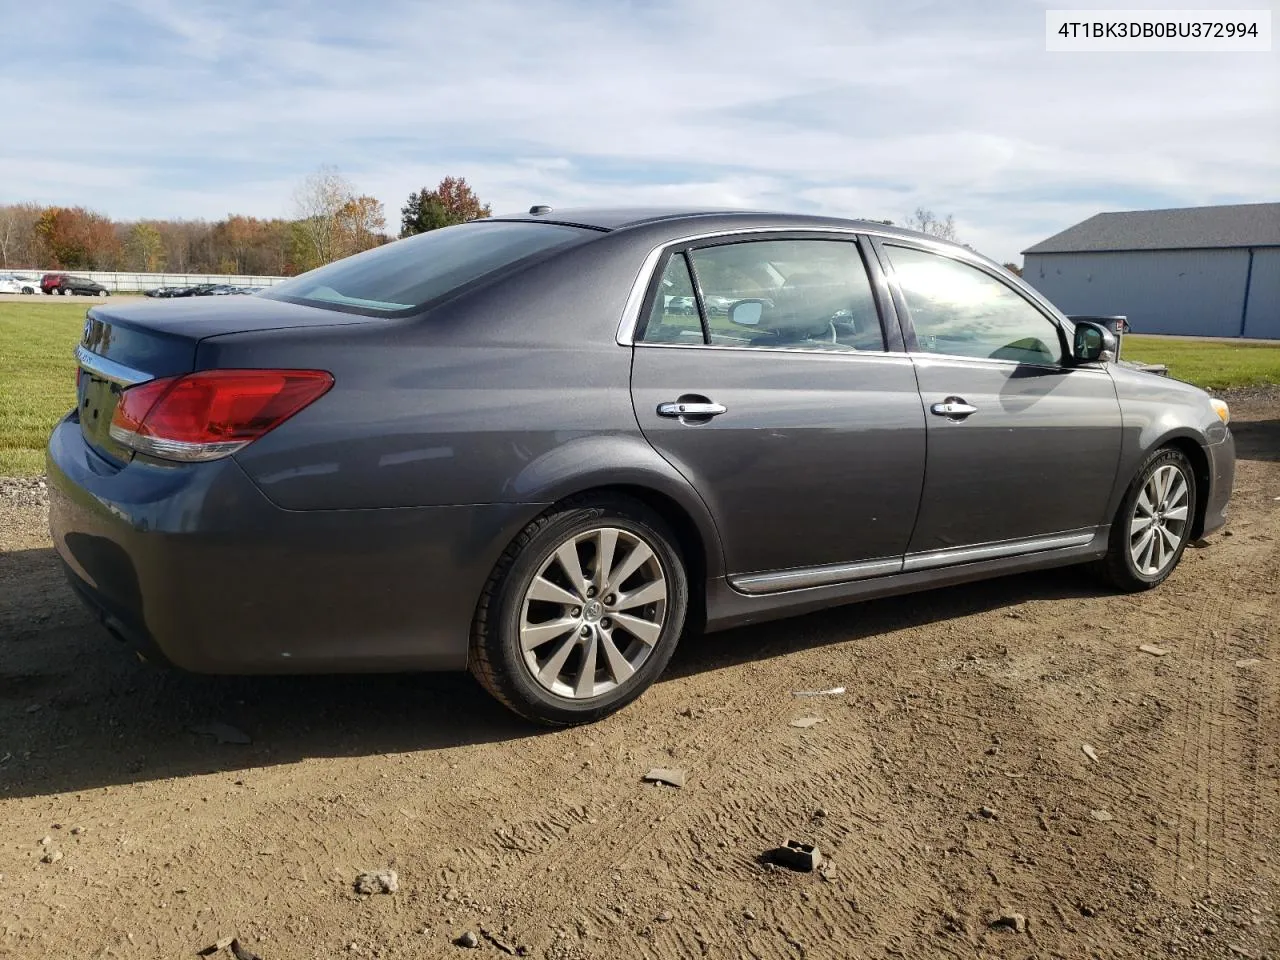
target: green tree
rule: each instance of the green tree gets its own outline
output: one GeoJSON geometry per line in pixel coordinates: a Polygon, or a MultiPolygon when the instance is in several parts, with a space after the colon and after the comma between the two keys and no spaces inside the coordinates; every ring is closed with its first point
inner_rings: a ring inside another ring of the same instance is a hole
{"type": "Polygon", "coordinates": [[[143,272],[156,272],[163,268],[164,241],[159,230],[154,224],[147,222],[138,222],[129,229],[126,242],[127,257],[131,268],[143,272]]]}
{"type": "Polygon", "coordinates": [[[411,194],[402,210],[402,223],[401,236],[405,237],[439,228],[491,216],[490,204],[482,204],[473,190],[467,183],[465,178],[446,176],[433,191],[425,188],[411,194]]]}

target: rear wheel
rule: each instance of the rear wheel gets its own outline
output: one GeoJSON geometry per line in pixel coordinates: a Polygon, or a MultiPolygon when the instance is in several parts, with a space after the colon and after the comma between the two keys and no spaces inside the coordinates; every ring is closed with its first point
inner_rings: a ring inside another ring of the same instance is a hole
{"type": "Polygon", "coordinates": [[[1195,514],[1197,493],[1194,472],[1186,456],[1175,448],[1161,448],[1149,457],[1132,482],[1112,523],[1108,553],[1097,565],[1106,580],[1119,589],[1133,591],[1149,589],[1164,581],[1173,571],[1186,548],[1195,514]]]}
{"type": "Polygon", "coordinates": [[[493,572],[478,605],[471,641],[471,671],[493,696],[524,717],[550,726],[593,721],[623,707],[642,693],[662,673],[678,642],[688,606],[687,575],[674,537],[662,517],[630,498],[607,496],[570,501],[532,522],[512,543],[493,572]]]}
{"type": "Polygon", "coordinates": [[[110,294],[107,290],[104,289],[97,292],[97,296],[105,298],[110,294]]]}

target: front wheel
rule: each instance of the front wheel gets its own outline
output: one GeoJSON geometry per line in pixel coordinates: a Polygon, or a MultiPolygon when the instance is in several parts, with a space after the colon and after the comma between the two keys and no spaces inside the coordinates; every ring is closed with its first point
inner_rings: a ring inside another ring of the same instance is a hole
{"type": "Polygon", "coordinates": [[[495,568],[480,599],[472,631],[470,669],[484,687],[503,704],[528,719],[548,725],[566,725],[596,720],[625,706],[655,681],[670,660],[684,625],[689,595],[686,571],[676,540],[663,518],[639,502],[624,497],[604,496],[570,501],[534,520],[511,544],[495,568]]]}
{"type": "Polygon", "coordinates": [[[1155,587],[1170,575],[1180,560],[1188,542],[1196,508],[1197,496],[1194,472],[1186,456],[1175,448],[1162,448],[1151,455],[1135,476],[1112,523],[1108,554],[1099,561],[1098,568],[1106,580],[1122,591],[1139,591],[1155,587]]]}

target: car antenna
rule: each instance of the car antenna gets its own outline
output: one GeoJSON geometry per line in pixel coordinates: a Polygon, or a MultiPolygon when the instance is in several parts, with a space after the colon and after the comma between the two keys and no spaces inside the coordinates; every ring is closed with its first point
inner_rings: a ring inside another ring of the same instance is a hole
{"type": "Polygon", "coordinates": [[[529,215],[543,215],[552,212],[552,207],[544,204],[535,204],[529,208],[529,215]]]}

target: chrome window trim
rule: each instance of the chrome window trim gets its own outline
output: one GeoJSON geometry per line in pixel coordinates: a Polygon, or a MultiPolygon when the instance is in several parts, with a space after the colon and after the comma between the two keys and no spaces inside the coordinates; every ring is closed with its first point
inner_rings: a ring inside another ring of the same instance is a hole
{"type": "Polygon", "coordinates": [[[1104,366],[1097,365],[1037,364],[1020,361],[997,358],[987,358],[918,351],[910,351],[903,354],[915,361],[938,359],[950,362],[960,361],[968,363],[985,364],[1007,367],[1029,367],[1050,372],[1070,373],[1085,372],[1108,374],[1104,366]]]}
{"type": "Polygon", "coordinates": [[[94,376],[118,384],[124,388],[155,379],[154,375],[125,365],[93,353],[81,344],[76,348],[74,355],[80,368],[84,369],[94,376]]]}
{"type": "Polygon", "coordinates": [[[1023,280],[1012,284],[997,272],[993,264],[976,252],[925,237],[903,236],[869,227],[773,225],[710,231],[688,235],[663,242],[654,247],[645,257],[623,309],[615,337],[620,346],[635,346],[634,332],[639,322],[641,310],[656,268],[663,255],[671,249],[702,241],[768,234],[806,234],[847,236],[855,240],[860,236],[874,237],[880,240],[917,246],[976,266],[1029,299],[1069,334],[1074,331],[1074,325],[1037,291],[1023,280]]]}
{"type": "Polygon", "coordinates": [[[974,562],[1033,554],[1088,545],[1097,535],[1096,528],[1038,537],[1026,538],[906,554],[903,558],[884,559],[778,570],[729,577],[729,583],[734,589],[749,595],[759,595],[843,584],[885,575],[913,572],[974,562]]]}
{"type": "Polygon", "coordinates": [[[659,349],[734,351],[761,354],[773,353],[829,356],[833,358],[878,359],[887,359],[904,363],[910,363],[909,355],[894,351],[836,350],[811,349],[800,347],[761,346],[759,347],[696,343],[682,344],[677,343],[637,341],[630,345],[636,348],[659,349]]]}

